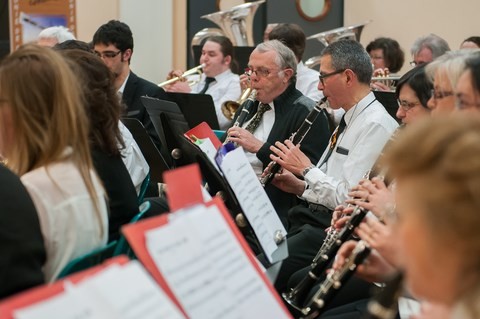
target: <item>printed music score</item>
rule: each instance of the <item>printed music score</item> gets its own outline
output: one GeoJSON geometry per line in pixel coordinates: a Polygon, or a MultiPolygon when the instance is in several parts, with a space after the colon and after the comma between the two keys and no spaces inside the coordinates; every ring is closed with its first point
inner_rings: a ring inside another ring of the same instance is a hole
{"type": "Polygon", "coordinates": [[[168,223],[159,228],[155,228],[145,233],[147,250],[162,274],[166,282],[189,318],[291,318],[279,303],[276,295],[267,285],[266,280],[261,277],[258,266],[250,259],[216,205],[209,206],[199,205],[194,207],[171,214],[168,223]]]}
{"type": "Polygon", "coordinates": [[[76,284],[66,281],[64,292],[42,301],[15,311],[14,319],[37,319],[52,318],[75,319],[135,319],[139,318],[146,319],[155,319],[159,318],[172,319],[178,319],[185,318],[179,310],[144,269],[136,260],[123,265],[114,264],[97,273],[86,278],[76,284]]]}
{"type": "Polygon", "coordinates": [[[242,148],[239,147],[234,150],[227,153],[220,164],[220,167],[225,177],[232,188],[239,202],[241,207],[252,227],[268,259],[271,263],[282,260],[288,256],[288,250],[281,256],[273,257],[278,248],[275,238],[279,234],[286,237],[286,231],[269,199],[248,160],[242,148]]]}

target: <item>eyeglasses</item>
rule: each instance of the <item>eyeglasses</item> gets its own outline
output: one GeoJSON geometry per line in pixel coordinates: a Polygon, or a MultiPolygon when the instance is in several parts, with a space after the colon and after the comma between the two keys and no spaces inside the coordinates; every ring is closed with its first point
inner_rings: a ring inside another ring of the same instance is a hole
{"type": "Polygon", "coordinates": [[[341,69],[328,73],[324,74],[320,74],[319,76],[319,80],[322,84],[323,86],[324,84],[324,79],[337,74],[344,72],[347,69],[341,69]]]}
{"type": "Polygon", "coordinates": [[[111,59],[115,57],[123,51],[120,50],[116,52],[112,51],[107,51],[101,52],[95,51],[95,54],[100,57],[102,58],[106,58],[111,59]]]}
{"type": "Polygon", "coordinates": [[[455,95],[454,94],[454,93],[450,91],[437,91],[434,89],[431,90],[431,95],[434,100],[437,100],[442,99],[447,97],[455,95]]]}
{"type": "MultiPolygon", "coordinates": [[[[263,78],[269,77],[268,76],[273,72],[268,69],[264,68],[259,68],[255,70],[252,68],[246,68],[245,70],[245,74],[248,76],[252,76],[250,75],[254,74],[258,77],[263,78]]],[[[280,70],[279,72],[281,72],[280,70]]]]}
{"type": "Polygon", "coordinates": [[[410,102],[403,100],[404,101],[398,100],[397,101],[398,105],[406,112],[408,112],[408,111],[416,106],[422,104],[419,101],[415,102],[410,102]]]}
{"type": "Polygon", "coordinates": [[[470,102],[463,100],[462,95],[457,95],[456,98],[455,103],[455,107],[459,110],[463,110],[468,109],[474,107],[480,107],[480,103],[470,102]]]}

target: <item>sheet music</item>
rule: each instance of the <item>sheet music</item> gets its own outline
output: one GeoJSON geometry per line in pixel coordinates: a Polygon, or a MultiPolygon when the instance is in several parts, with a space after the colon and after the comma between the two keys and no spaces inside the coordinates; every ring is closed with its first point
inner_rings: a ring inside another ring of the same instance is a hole
{"type": "Polygon", "coordinates": [[[286,236],[286,231],[269,199],[248,160],[242,148],[239,147],[234,150],[227,153],[224,158],[221,164],[221,168],[226,178],[233,190],[247,218],[255,232],[262,247],[270,262],[272,262],[272,254],[277,249],[277,245],[274,240],[276,231],[280,231],[282,235],[286,236]]]}
{"type": "Polygon", "coordinates": [[[217,151],[210,138],[202,138],[204,139],[199,139],[195,144],[203,151],[214,166],[218,169],[217,164],[216,166],[215,158],[217,151]]]}
{"type": "Polygon", "coordinates": [[[155,319],[159,318],[166,319],[177,319],[184,318],[180,311],[167,296],[139,263],[138,261],[133,261],[123,266],[113,266],[98,275],[84,281],[75,287],[75,293],[85,294],[107,309],[118,318],[127,319],[155,319]]]}
{"type": "Polygon", "coordinates": [[[193,319],[220,318],[290,318],[283,310],[252,264],[216,205],[208,208],[201,205],[178,214],[176,213],[167,225],[146,232],[146,246],[151,256],[188,316],[193,319]]]}
{"type": "Polygon", "coordinates": [[[39,319],[50,318],[83,319],[155,319],[159,318],[166,319],[179,319],[186,318],[153,280],[137,261],[133,261],[123,266],[113,265],[75,285],[67,284],[63,293],[34,305],[15,312],[15,319],[39,319]]]}

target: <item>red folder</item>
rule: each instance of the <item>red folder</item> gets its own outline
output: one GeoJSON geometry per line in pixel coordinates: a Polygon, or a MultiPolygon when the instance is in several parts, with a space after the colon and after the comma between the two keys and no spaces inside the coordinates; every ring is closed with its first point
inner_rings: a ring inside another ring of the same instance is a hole
{"type": "MultiPolygon", "coordinates": [[[[169,223],[169,218],[168,213],[160,216],[143,220],[137,223],[124,226],[122,231],[134,252],[147,270],[166,293],[174,302],[183,313],[187,316],[184,310],[168,285],[164,277],[155,264],[147,249],[145,233],[150,230],[161,227],[169,223]]],[[[194,192],[200,188],[191,187],[194,185],[199,185],[200,177],[198,165],[194,164],[183,168],[171,171],[166,174],[164,179],[167,184],[169,196],[168,200],[176,205],[170,207],[174,210],[197,204],[202,204],[203,198],[194,192]],[[186,191],[187,189],[192,191],[186,191]]],[[[206,204],[207,206],[216,205],[219,209],[223,217],[228,224],[230,229],[241,245],[250,262],[258,273],[273,295],[281,308],[287,315],[289,312],[269,281],[260,268],[255,258],[254,254],[235,224],[223,202],[220,198],[216,197],[210,202],[206,204]]]]}
{"type": "Polygon", "coordinates": [[[204,139],[209,138],[214,146],[217,150],[223,145],[213,131],[206,122],[203,122],[183,134],[188,138],[188,139],[194,143],[195,143],[196,139],[204,139]]]}
{"type": "Polygon", "coordinates": [[[105,261],[102,265],[96,266],[72,275],[49,285],[44,285],[37,287],[31,289],[6,299],[0,302],[0,319],[13,319],[13,312],[18,309],[40,302],[63,292],[64,290],[64,282],[69,281],[74,283],[78,283],[87,277],[97,273],[109,266],[113,264],[123,265],[130,261],[127,256],[118,256],[105,261]]]}

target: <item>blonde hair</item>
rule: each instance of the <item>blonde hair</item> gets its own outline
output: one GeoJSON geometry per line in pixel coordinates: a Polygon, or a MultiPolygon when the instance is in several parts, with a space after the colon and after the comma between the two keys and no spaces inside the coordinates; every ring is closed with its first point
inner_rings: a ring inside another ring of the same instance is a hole
{"type": "Polygon", "coordinates": [[[0,98],[4,99],[11,110],[14,142],[5,153],[9,168],[20,176],[34,169],[70,158],[79,170],[99,216],[99,204],[93,184],[91,172],[93,166],[89,148],[88,135],[89,128],[81,93],[81,87],[66,61],[57,52],[41,46],[30,44],[21,47],[3,60],[0,66],[0,98]],[[70,146],[74,151],[66,156],[65,151],[70,146]]]}
{"type": "MultiPolygon", "coordinates": [[[[421,210],[415,212],[425,221],[424,227],[431,238],[447,251],[454,251],[462,255],[463,269],[460,270],[465,274],[465,278],[473,276],[474,280],[464,284],[478,287],[480,280],[479,272],[480,258],[476,252],[480,251],[480,212],[480,117],[463,114],[455,114],[449,116],[423,120],[414,124],[405,131],[392,146],[386,157],[392,174],[397,177],[399,183],[403,180],[414,180],[418,189],[414,189],[415,202],[421,205],[421,210]]],[[[466,290],[473,289],[469,286],[466,290]]]]}
{"type": "Polygon", "coordinates": [[[464,50],[450,51],[437,58],[426,66],[425,71],[427,75],[433,83],[436,72],[442,77],[446,77],[450,84],[452,89],[455,89],[457,83],[466,66],[466,62],[467,58],[471,56],[474,52],[479,50],[471,49],[473,50],[464,50]]]}

